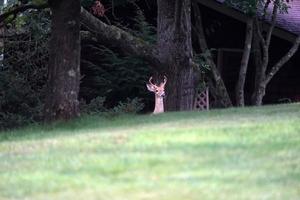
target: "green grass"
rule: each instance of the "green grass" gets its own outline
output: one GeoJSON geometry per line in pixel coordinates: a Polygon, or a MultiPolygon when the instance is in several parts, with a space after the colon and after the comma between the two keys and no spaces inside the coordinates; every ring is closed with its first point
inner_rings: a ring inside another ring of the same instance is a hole
{"type": "Polygon", "coordinates": [[[300,199],[300,104],[295,104],[276,106],[268,106],[260,108],[253,108],[218,110],[208,112],[176,113],[167,113],[157,116],[144,115],[140,116],[123,116],[111,118],[91,117],[85,117],[69,123],[60,123],[50,126],[32,126],[17,130],[0,133],[0,199],[57,200],[75,199],[98,200],[203,200],[209,199],[214,200],[249,200],[267,199],[274,200],[295,200],[300,199]]]}

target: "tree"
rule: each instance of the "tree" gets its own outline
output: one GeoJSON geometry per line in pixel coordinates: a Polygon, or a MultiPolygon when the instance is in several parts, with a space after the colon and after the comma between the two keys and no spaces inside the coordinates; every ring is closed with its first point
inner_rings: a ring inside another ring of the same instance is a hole
{"type": "Polygon", "coordinates": [[[273,77],[296,52],[300,44],[300,35],[298,36],[288,52],[273,66],[269,66],[269,50],[272,36],[276,23],[278,12],[287,13],[289,8],[288,4],[291,0],[242,0],[244,1],[236,0],[227,0],[226,2],[230,5],[242,11],[249,16],[247,23],[245,43],[238,81],[236,87],[236,95],[237,105],[244,106],[244,88],[247,69],[250,53],[252,51],[254,56],[255,70],[255,84],[251,99],[251,103],[254,105],[262,105],[264,96],[265,96],[267,86],[273,77]],[[266,25],[266,20],[268,15],[270,15],[270,25],[266,25]]]}
{"type": "Polygon", "coordinates": [[[57,120],[58,119],[67,120],[79,116],[79,103],[78,99],[80,75],[80,0],[49,0],[49,5],[52,12],[52,20],[50,44],[50,54],[48,74],[47,93],[46,97],[44,114],[47,121],[57,120]]]}
{"type": "Polygon", "coordinates": [[[267,86],[276,73],[284,66],[296,52],[298,50],[300,43],[300,35],[298,36],[293,44],[287,53],[281,58],[279,60],[275,65],[269,67],[269,49],[271,41],[272,34],[276,23],[277,16],[279,12],[288,12],[286,3],[290,2],[287,0],[274,0],[273,4],[270,0],[266,0],[268,1],[263,1],[264,3],[263,11],[262,20],[259,19],[259,15],[257,13],[255,20],[255,29],[256,31],[254,35],[254,45],[256,46],[256,50],[258,50],[257,57],[254,59],[259,59],[261,60],[256,60],[256,64],[255,85],[254,91],[252,95],[252,105],[262,105],[263,101],[263,97],[265,96],[267,86]],[[264,31],[263,26],[263,21],[265,20],[267,13],[268,6],[272,6],[271,13],[271,24],[265,33],[264,31]]]}

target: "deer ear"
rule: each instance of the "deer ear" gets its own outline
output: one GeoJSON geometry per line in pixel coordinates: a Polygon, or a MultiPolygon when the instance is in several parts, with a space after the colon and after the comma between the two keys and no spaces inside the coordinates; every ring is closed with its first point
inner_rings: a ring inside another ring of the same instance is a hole
{"type": "Polygon", "coordinates": [[[152,92],[155,92],[155,86],[150,84],[146,84],[148,90],[152,92]]]}

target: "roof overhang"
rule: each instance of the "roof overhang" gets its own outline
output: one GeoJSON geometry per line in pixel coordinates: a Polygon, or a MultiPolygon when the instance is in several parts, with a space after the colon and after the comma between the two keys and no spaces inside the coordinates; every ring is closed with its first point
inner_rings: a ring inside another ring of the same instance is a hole
{"type": "MultiPolygon", "coordinates": [[[[233,18],[239,21],[246,23],[248,18],[248,16],[247,16],[241,12],[232,8],[226,6],[214,0],[193,0],[203,5],[223,14],[233,18]]],[[[275,27],[275,29],[273,31],[273,35],[290,42],[294,42],[297,36],[294,34],[281,28],[275,27]]],[[[267,29],[270,25],[269,23],[265,23],[265,26],[263,26],[267,29]]]]}

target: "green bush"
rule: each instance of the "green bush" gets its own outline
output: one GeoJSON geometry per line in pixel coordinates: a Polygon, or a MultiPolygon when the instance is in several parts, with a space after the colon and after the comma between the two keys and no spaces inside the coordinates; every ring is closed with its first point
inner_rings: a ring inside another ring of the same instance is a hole
{"type": "Polygon", "coordinates": [[[143,102],[142,104],[142,99],[136,98],[131,99],[127,98],[128,99],[124,102],[119,102],[119,104],[112,109],[112,112],[115,113],[119,113],[124,114],[122,113],[129,114],[134,114],[138,113],[143,110],[144,106],[143,102]]]}
{"type": "Polygon", "coordinates": [[[80,110],[82,114],[95,114],[105,112],[107,111],[107,108],[104,107],[104,103],[106,99],[105,97],[97,97],[89,101],[91,102],[87,104],[85,100],[83,98],[80,102],[80,110]]]}
{"type": "Polygon", "coordinates": [[[35,90],[27,80],[21,74],[13,73],[10,70],[0,71],[0,92],[0,128],[6,128],[15,127],[41,120],[42,106],[42,92],[39,90],[35,90]]]}
{"type": "Polygon", "coordinates": [[[31,12],[29,16],[25,13],[13,23],[10,26],[7,33],[11,36],[4,39],[4,59],[0,69],[0,129],[22,126],[32,122],[41,121],[42,117],[43,102],[45,94],[45,86],[47,73],[48,53],[48,42],[50,25],[49,22],[49,13],[45,12],[31,12]],[[18,27],[21,22],[22,27],[18,27]]]}
{"type": "Polygon", "coordinates": [[[114,107],[110,109],[104,106],[106,98],[104,97],[96,97],[89,102],[91,103],[86,103],[85,100],[81,100],[80,103],[81,114],[87,114],[91,115],[96,114],[102,114],[106,115],[106,114],[110,115],[123,114],[136,114],[142,111],[144,107],[144,102],[143,104],[142,99],[136,98],[132,98],[134,99],[127,98],[125,102],[120,102],[114,107]]]}

